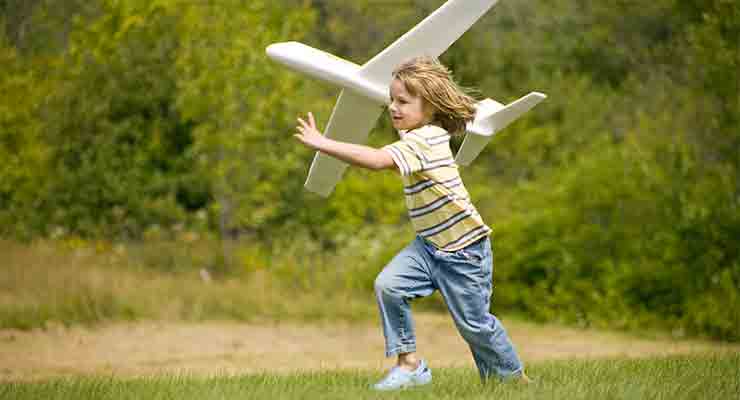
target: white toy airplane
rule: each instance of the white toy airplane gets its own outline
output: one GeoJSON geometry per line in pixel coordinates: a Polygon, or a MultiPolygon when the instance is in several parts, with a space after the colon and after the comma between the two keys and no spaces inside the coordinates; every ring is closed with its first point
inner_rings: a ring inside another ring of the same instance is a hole
{"type": "MultiPolygon", "coordinates": [[[[377,119],[389,101],[389,86],[391,82],[393,69],[407,59],[418,56],[438,57],[499,0],[450,0],[380,53],[361,66],[297,42],[274,43],[266,48],[267,55],[274,60],[312,76],[343,87],[323,135],[336,140],[360,144],[364,144],[377,119]]],[[[467,165],[475,159],[496,132],[503,128],[544,99],[545,94],[533,92],[505,106],[489,98],[477,103],[476,119],[467,125],[465,138],[455,158],[458,164],[467,165]]],[[[305,185],[307,189],[325,197],[330,194],[346,168],[347,164],[323,153],[317,152],[311,165],[305,185]]]]}

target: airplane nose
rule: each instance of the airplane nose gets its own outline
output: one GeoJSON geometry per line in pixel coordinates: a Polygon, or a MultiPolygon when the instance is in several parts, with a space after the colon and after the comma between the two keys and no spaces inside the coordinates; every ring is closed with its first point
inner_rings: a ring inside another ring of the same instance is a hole
{"type": "Polygon", "coordinates": [[[272,59],[278,61],[286,59],[289,54],[294,53],[300,51],[301,43],[291,42],[280,42],[268,45],[265,50],[266,54],[272,59]]]}
{"type": "Polygon", "coordinates": [[[275,43],[268,46],[265,49],[267,56],[273,59],[277,59],[280,52],[280,43],[275,43]]]}

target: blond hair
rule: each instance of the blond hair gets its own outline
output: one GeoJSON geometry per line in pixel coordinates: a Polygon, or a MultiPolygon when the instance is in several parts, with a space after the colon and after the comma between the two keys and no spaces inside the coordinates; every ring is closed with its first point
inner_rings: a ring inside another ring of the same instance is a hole
{"type": "Polygon", "coordinates": [[[393,78],[402,82],[411,95],[420,96],[435,108],[432,121],[440,125],[452,135],[464,134],[467,122],[474,120],[476,110],[475,106],[476,100],[454,81],[450,70],[440,63],[437,59],[429,57],[415,57],[401,64],[393,72],[393,78]]]}

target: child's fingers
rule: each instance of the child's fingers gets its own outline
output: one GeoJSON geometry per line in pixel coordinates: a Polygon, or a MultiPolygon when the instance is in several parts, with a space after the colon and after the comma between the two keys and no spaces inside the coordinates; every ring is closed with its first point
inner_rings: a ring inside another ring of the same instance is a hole
{"type": "Polygon", "coordinates": [[[303,128],[308,128],[308,124],[301,118],[299,118],[297,119],[300,124],[301,124],[303,128]]]}
{"type": "Polygon", "coordinates": [[[315,119],[312,113],[313,112],[309,112],[308,114],[309,118],[310,126],[315,129],[316,127],[315,119]]]}

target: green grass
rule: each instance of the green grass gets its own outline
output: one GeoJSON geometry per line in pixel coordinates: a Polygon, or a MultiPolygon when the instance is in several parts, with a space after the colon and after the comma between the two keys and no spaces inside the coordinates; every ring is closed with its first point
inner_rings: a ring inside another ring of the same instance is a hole
{"type": "Polygon", "coordinates": [[[173,375],[125,380],[112,377],[67,378],[35,383],[7,383],[0,386],[0,399],[28,399],[199,399],[377,399],[593,399],[737,399],[740,391],[740,353],[719,355],[687,356],[653,359],[633,360],[627,359],[576,361],[557,361],[535,364],[528,369],[529,374],[537,380],[534,384],[526,386],[510,383],[491,382],[485,386],[481,384],[474,369],[435,369],[433,385],[395,393],[376,393],[368,389],[368,385],[380,377],[380,372],[354,371],[329,371],[284,375],[262,374],[256,375],[199,377],[187,375],[173,375]]]}

